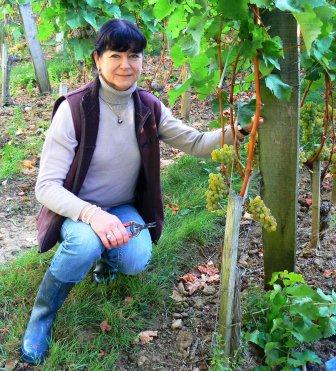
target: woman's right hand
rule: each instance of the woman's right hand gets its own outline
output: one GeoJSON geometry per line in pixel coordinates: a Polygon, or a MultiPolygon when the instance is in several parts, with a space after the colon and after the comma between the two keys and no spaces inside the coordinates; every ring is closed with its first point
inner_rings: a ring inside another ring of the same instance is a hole
{"type": "Polygon", "coordinates": [[[108,249],[121,246],[129,241],[130,237],[128,232],[123,224],[118,217],[107,212],[102,210],[99,210],[94,214],[90,220],[91,227],[101,240],[104,246],[108,249]]]}

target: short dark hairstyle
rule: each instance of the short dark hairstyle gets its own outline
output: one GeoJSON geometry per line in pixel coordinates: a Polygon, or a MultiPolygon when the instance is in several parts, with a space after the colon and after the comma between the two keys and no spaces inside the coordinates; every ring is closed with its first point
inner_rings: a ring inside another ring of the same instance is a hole
{"type": "Polygon", "coordinates": [[[97,35],[95,43],[94,51],[96,51],[99,57],[107,50],[112,50],[122,52],[130,50],[134,53],[138,53],[143,52],[146,46],[147,42],[145,37],[135,24],[127,20],[121,19],[112,19],[104,24],[100,29],[97,35]]]}

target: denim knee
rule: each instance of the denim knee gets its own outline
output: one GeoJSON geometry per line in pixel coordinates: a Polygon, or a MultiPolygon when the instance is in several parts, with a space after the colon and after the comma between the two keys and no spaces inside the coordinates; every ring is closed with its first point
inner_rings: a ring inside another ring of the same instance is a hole
{"type": "Polygon", "coordinates": [[[151,257],[151,244],[145,248],[137,250],[135,249],[126,249],[120,248],[119,263],[119,271],[126,275],[136,275],[144,271],[147,267],[150,261],[151,257]]]}
{"type": "Polygon", "coordinates": [[[82,222],[74,222],[67,218],[62,227],[61,236],[62,241],[51,263],[50,268],[52,274],[58,279],[63,282],[80,282],[85,276],[95,261],[99,259],[104,249],[104,248],[100,239],[95,233],[90,226],[82,222]]]}

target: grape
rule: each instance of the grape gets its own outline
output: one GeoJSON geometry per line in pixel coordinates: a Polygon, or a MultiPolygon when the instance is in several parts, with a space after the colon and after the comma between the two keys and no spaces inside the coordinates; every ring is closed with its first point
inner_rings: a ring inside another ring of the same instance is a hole
{"type": "Polygon", "coordinates": [[[207,210],[212,211],[218,210],[220,208],[219,201],[227,194],[228,190],[228,188],[225,182],[223,176],[219,173],[215,174],[210,172],[208,180],[208,189],[206,192],[206,206],[207,210]]]}
{"type": "Polygon", "coordinates": [[[299,157],[299,164],[301,168],[303,164],[307,162],[308,159],[307,156],[306,152],[301,149],[300,148],[299,157]]]}
{"type": "Polygon", "coordinates": [[[232,145],[224,144],[223,148],[216,149],[211,152],[211,157],[214,162],[218,162],[223,164],[227,167],[231,167],[234,160],[235,154],[235,153],[234,149],[232,145]]]}
{"type": "Polygon", "coordinates": [[[322,150],[319,156],[319,160],[322,161],[328,161],[330,157],[330,149],[325,146],[323,146],[322,150]]]}
{"type": "Polygon", "coordinates": [[[260,196],[256,196],[254,199],[250,199],[247,209],[247,210],[252,216],[253,220],[260,222],[261,226],[269,232],[275,231],[277,227],[276,219],[272,216],[269,208],[267,208],[260,196]]]}
{"type": "Polygon", "coordinates": [[[314,141],[320,141],[321,136],[323,128],[324,114],[324,109],[323,105],[312,102],[308,102],[301,108],[300,115],[300,122],[301,132],[303,144],[309,144],[310,146],[314,145],[314,141]]]}

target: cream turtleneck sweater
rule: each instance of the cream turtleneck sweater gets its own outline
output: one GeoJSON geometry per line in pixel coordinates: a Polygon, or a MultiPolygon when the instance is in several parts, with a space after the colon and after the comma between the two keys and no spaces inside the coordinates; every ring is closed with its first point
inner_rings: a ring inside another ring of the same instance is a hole
{"type": "MultiPolygon", "coordinates": [[[[101,87],[99,92],[100,110],[100,119],[96,147],[84,182],[78,197],[65,189],[62,185],[73,159],[77,144],[71,112],[67,101],[62,102],[57,111],[47,132],[41,156],[40,167],[35,190],[38,201],[54,212],[77,221],[81,211],[87,204],[91,203],[100,206],[104,209],[120,204],[132,202],[137,179],[140,168],[140,155],[135,134],[134,123],[134,106],[131,96],[137,85],[134,85],[125,91],[118,91],[109,86],[101,77],[101,87]],[[117,123],[117,115],[123,119],[122,125],[117,123]]],[[[170,110],[162,104],[161,120],[158,128],[159,138],[170,145],[187,153],[200,157],[208,157],[212,151],[220,142],[221,130],[201,133],[195,129],[184,124],[179,120],[173,117],[170,110]]],[[[226,143],[232,143],[231,130],[226,130],[226,143]]]]}

